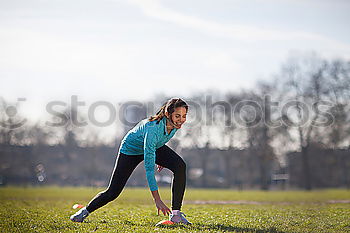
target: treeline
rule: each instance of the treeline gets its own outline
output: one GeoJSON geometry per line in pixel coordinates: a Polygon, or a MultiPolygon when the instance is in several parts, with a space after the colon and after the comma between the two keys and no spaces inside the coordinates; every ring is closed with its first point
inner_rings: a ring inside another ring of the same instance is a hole
{"type": "MultiPolygon", "coordinates": [[[[223,93],[212,90],[183,97],[190,105],[188,121],[169,144],[185,158],[189,166],[189,185],[197,187],[220,187],[269,189],[275,182],[285,187],[298,187],[306,189],[329,187],[349,187],[350,151],[350,62],[339,59],[327,60],[314,55],[302,57],[290,57],[272,80],[259,82],[254,89],[223,93]]],[[[98,104],[108,109],[104,122],[92,118],[90,108],[88,115],[76,107],[77,97],[72,97],[72,103],[60,109],[49,107],[50,116],[46,121],[35,124],[21,124],[23,117],[16,110],[15,105],[2,100],[2,109],[0,115],[0,175],[2,184],[15,184],[20,183],[37,184],[86,185],[105,185],[112,170],[119,143],[123,134],[140,120],[154,113],[157,109],[169,96],[163,95],[148,101],[131,101],[114,105],[106,102],[94,104],[94,110],[98,104]],[[107,140],[100,133],[107,125],[120,133],[107,140]],[[90,125],[99,126],[94,128],[90,125]]],[[[130,185],[145,185],[144,173],[141,166],[129,181],[130,185]]],[[[169,183],[169,173],[159,176],[159,182],[169,183]]],[[[234,80],[226,85],[234,85],[234,80]]]]}

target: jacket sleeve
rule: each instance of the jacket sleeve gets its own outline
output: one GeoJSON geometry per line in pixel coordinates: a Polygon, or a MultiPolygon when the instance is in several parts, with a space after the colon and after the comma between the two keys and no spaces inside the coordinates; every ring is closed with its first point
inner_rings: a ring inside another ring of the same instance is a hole
{"type": "Polygon", "coordinates": [[[153,191],[158,190],[158,187],[155,178],[155,161],[156,153],[155,155],[156,149],[157,135],[155,130],[154,128],[150,128],[146,131],[144,139],[144,167],[145,165],[146,176],[150,190],[153,191]]]}

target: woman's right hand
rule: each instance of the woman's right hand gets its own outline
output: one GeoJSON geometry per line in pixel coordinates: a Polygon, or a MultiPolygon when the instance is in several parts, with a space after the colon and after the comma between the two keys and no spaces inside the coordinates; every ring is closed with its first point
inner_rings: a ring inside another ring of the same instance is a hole
{"type": "Polygon", "coordinates": [[[157,199],[156,201],[155,199],[155,204],[158,210],[158,214],[159,216],[159,212],[162,211],[164,215],[167,215],[171,213],[171,210],[165,205],[161,199],[157,199]]]}

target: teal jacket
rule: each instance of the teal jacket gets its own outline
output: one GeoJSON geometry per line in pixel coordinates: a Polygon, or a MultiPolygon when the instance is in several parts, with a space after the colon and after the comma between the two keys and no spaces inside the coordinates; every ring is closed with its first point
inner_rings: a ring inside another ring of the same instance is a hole
{"type": "Polygon", "coordinates": [[[119,152],[128,155],[144,155],[144,161],[146,176],[150,190],[153,191],[158,190],[157,184],[155,178],[155,161],[156,155],[155,153],[157,149],[163,146],[173,137],[177,130],[175,127],[168,135],[166,128],[166,118],[161,119],[158,124],[157,121],[150,121],[147,119],[142,120],[132,129],[126,134],[121,143],[120,147],[119,152]]]}

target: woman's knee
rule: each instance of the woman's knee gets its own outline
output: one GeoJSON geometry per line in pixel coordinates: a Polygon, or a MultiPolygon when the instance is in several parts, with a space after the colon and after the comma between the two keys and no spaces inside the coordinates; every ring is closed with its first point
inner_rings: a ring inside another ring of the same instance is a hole
{"type": "Polygon", "coordinates": [[[103,194],[108,201],[112,201],[118,197],[118,193],[116,192],[111,191],[113,190],[107,190],[103,192],[103,194]]]}
{"type": "Polygon", "coordinates": [[[182,159],[178,161],[176,165],[176,171],[174,172],[178,172],[185,173],[186,171],[186,164],[182,159]]]}

